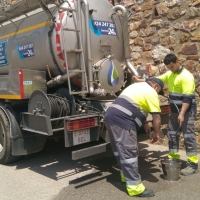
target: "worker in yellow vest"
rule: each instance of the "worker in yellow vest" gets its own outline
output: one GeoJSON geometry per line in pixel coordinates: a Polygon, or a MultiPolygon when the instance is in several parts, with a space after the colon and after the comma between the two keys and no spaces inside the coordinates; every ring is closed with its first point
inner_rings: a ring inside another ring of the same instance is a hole
{"type": "MultiPolygon", "coordinates": [[[[179,137],[181,132],[183,132],[184,142],[186,148],[187,162],[187,167],[181,170],[181,174],[186,176],[191,175],[198,172],[198,163],[197,146],[196,139],[194,131],[194,124],[196,113],[197,107],[195,97],[195,84],[193,75],[186,69],[180,65],[179,61],[174,54],[169,54],[164,58],[164,63],[169,70],[165,73],[157,77],[159,79],[168,84],[169,95],[171,112],[168,125],[168,129],[169,149],[168,157],[174,159],[179,159],[180,157],[178,152],[179,148],[179,137]]],[[[136,76],[132,76],[135,82],[140,82],[147,81],[144,79],[140,79],[136,76]]]]}
{"type": "Polygon", "coordinates": [[[147,113],[151,113],[153,118],[154,131],[153,135],[152,142],[157,142],[159,138],[160,128],[161,122],[160,115],[160,111],[161,113],[158,95],[159,94],[163,95],[163,88],[164,84],[160,79],[153,78],[143,83],[135,83],[126,88],[107,109],[104,118],[109,137],[113,152],[118,162],[120,169],[121,181],[126,183],[126,187],[127,191],[130,196],[145,197],[151,197],[155,195],[153,191],[145,188],[141,181],[141,177],[138,171],[138,157],[137,136],[137,132],[143,124],[145,130],[147,134],[150,134],[150,128],[146,122],[147,113]]]}

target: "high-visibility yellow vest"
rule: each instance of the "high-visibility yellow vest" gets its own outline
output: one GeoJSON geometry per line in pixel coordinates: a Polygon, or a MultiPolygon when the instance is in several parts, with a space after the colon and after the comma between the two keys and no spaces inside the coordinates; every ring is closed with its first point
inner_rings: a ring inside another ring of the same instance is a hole
{"type": "Polygon", "coordinates": [[[177,73],[172,73],[174,72],[169,71],[157,77],[158,78],[163,81],[163,82],[168,84],[169,96],[169,98],[174,102],[172,103],[170,103],[172,112],[178,112],[176,107],[172,104],[176,104],[180,111],[182,104],[182,103],[186,103],[190,104],[190,108],[189,106],[188,111],[190,111],[192,107],[196,107],[195,92],[195,83],[193,75],[186,69],[185,68],[181,68],[177,73]]]}
{"type": "Polygon", "coordinates": [[[150,113],[161,113],[159,100],[157,92],[147,83],[146,82],[142,82],[140,83],[135,83],[126,88],[107,109],[104,117],[105,121],[107,121],[111,123],[119,126],[122,128],[126,129],[130,129],[130,127],[134,130],[139,130],[139,129],[146,120],[147,114],[150,113]]]}
{"type": "Polygon", "coordinates": [[[147,113],[157,113],[161,112],[160,108],[159,104],[160,105],[158,96],[157,92],[147,83],[145,82],[141,82],[139,83],[135,83],[125,89],[120,95],[121,97],[125,96],[129,97],[132,101],[133,102],[139,107],[141,111],[143,111],[147,113]]]}

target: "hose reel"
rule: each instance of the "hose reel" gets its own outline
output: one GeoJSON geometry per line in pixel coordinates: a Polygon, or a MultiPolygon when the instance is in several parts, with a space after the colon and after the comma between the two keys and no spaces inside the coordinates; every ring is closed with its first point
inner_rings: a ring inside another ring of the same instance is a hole
{"type": "Polygon", "coordinates": [[[69,102],[66,98],[60,97],[56,95],[49,94],[45,94],[44,92],[40,90],[37,90],[33,92],[29,100],[28,107],[28,112],[31,113],[39,115],[44,115],[48,116],[52,119],[66,116],[70,114],[70,107],[69,102]]]}

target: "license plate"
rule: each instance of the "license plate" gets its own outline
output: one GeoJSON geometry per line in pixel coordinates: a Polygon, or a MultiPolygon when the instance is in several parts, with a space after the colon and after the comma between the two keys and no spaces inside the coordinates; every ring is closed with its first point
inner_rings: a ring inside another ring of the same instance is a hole
{"type": "Polygon", "coordinates": [[[82,130],[78,130],[73,132],[73,141],[74,145],[82,144],[83,143],[90,142],[90,129],[84,129],[82,130]]]}

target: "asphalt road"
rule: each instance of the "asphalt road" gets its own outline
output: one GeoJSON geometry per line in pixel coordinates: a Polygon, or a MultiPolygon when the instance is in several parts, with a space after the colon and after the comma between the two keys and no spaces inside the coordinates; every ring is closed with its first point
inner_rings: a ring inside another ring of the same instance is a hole
{"type": "MultiPolygon", "coordinates": [[[[136,197],[129,197],[126,192],[125,185],[119,181],[119,169],[113,156],[109,149],[107,153],[76,161],[71,161],[71,151],[75,148],[65,148],[63,143],[58,143],[48,142],[43,151],[36,155],[31,157],[24,157],[20,160],[6,166],[0,165],[1,180],[0,185],[0,200],[85,200],[118,200],[139,199],[136,197]]],[[[167,153],[167,146],[149,144],[145,139],[144,135],[139,136],[139,147],[140,151],[139,162],[139,169],[143,182],[146,187],[155,190],[156,196],[150,199],[159,200],[189,200],[191,199],[196,200],[200,199],[200,173],[186,177],[181,176],[180,181],[168,182],[164,179],[162,171],[159,166],[160,162],[160,158],[165,157],[167,153]]],[[[184,151],[181,151],[182,157],[182,167],[184,167],[186,158],[184,151]]]]}

